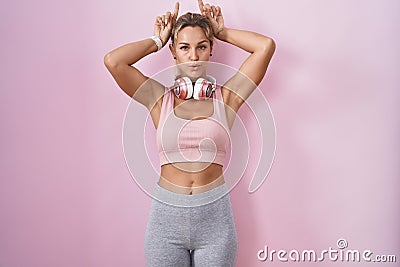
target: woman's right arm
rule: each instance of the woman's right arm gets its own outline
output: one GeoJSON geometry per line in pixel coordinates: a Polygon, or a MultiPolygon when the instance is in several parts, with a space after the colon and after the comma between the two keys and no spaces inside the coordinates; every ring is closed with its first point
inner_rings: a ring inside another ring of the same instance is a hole
{"type": "Polygon", "coordinates": [[[136,91],[148,78],[141,73],[138,69],[133,66],[131,66],[144,57],[152,53],[157,51],[157,47],[154,41],[151,38],[126,44],[113,50],[105,55],[104,59],[104,63],[107,68],[121,89],[132,98],[136,91]]]}
{"type": "MultiPolygon", "coordinates": [[[[158,98],[164,93],[164,87],[141,73],[136,67],[132,66],[134,64],[144,57],[158,50],[156,43],[150,38],[126,44],[111,51],[105,55],[104,60],[105,65],[119,86],[125,93],[150,109],[158,98]],[[148,86],[146,85],[144,90],[139,90],[142,92],[137,92],[138,89],[148,80],[149,80],[148,86]]],[[[154,35],[160,38],[163,47],[167,43],[170,36],[173,24],[175,23],[179,8],[179,4],[177,2],[173,15],[169,11],[164,15],[157,17],[154,27],[154,35]]]]}

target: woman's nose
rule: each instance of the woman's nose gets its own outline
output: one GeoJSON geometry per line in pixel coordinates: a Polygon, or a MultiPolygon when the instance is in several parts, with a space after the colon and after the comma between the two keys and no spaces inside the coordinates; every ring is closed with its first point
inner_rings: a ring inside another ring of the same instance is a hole
{"type": "Polygon", "coordinates": [[[198,61],[199,58],[196,48],[192,48],[194,49],[191,49],[190,54],[190,60],[193,61],[198,61]]]}

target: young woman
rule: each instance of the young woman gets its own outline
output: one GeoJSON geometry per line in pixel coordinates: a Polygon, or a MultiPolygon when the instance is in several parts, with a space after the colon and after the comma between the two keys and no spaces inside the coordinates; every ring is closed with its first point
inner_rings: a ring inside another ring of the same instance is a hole
{"type": "Polygon", "coordinates": [[[237,238],[230,201],[222,170],[229,134],[237,111],[263,78],[275,49],[275,44],[272,39],[257,33],[225,27],[220,7],[203,4],[202,0],[198,0],[200,14],[187,13],[178,18],[179,3],[176,3],[174,12],[157,17],[154,26],[154,37],[126,44],[108,53],[104,59],[105,65],[123,91],[148,109],[157,130],[157,142],[160,155],[161,170],[159,182],[156,186],[145,235],[145,250],[146,266],[234,266],[238,247],[237,238]],[[241,65],[238,73],[234,75],[222,86],[218,86],[214,78],[207,74],[207,64],[211,57],[215,38],[231,44],[248,52],[249,56],[241,65]],[[170,38],[169,48],[176,64],[177,74],[174,85],[162,85],[157,81],[147,77],[132,65],[144,57],[159,50],[166,45],[170,38]]]}

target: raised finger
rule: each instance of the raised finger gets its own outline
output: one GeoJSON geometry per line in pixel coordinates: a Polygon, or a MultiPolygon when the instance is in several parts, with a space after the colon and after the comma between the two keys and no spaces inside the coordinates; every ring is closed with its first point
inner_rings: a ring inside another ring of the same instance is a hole
{"type": "Polygon", "coordinates": [[[204,5],[202,0],[198,0],[198,3],[201,14],[202,13],[206,10],[204,10],[204,5]]]}
{"type": "Polygon", "coordinates": [[[179,10],[179,2],[176,2],[173,15],[173,19],[177,18],[179,10]]]}

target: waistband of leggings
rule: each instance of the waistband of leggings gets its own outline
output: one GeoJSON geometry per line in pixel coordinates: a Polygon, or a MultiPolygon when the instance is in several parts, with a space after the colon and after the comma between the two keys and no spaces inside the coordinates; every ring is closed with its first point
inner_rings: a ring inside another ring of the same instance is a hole
{"type": "Polygon", "coordinates": [[[175,206],[188,207],[199,206],[211,203],[227,195],[229,191],[226,182],[216,187],[207,191],[197,194],[181,194],[170,191],[162,187],[157,184],[156,185],[153,196],[157,200],[163,202],[163,203],[175,206]]]}

